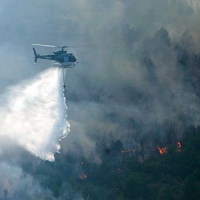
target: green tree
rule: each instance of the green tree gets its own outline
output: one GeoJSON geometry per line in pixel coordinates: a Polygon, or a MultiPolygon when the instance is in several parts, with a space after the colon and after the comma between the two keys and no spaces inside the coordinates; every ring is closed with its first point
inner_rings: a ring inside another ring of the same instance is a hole
{"type": "Polygon", "coordinates": [[[183,190],[183,200],[199,200],[200,198],[200,193],[197,180],[196,179],[194,176],[190,176],[186,182],[183,190]]]}
{"type": "Polygon", "coordinates": [[[133,173],[132,175],[125,180],[123,188],[124,196],[125,197],[128,199],[135,199],[142,198],[147,199],[148,195],[148,188],[146,184],[142,179],[142,178],[139,174],[133,173]]]}

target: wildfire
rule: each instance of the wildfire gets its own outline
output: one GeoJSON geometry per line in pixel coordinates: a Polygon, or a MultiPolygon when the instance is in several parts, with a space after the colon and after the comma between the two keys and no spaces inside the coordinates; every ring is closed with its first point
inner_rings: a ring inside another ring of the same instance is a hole
{"type": "MultiPolygon", "coordinates": [[[[162,148],[157,145],[157,148],[159,152],[161,155],[165,153],[167,153],[167,147],[162,148]]],[[[177,152],[181,152],[181,143],[180,142],[176,142],[177,152]]]]}
{"type": "Polygon", "coordinates": [[[176,143],[177,147],[177,152],[181,152],[181,143],[179,142],[176,143]]]}
{"type": "Polygon", "coordinates": [[[82,179],[86,179],[87,177],[88,176],[84,173],[83,172],[80,176],[79,174],[79,178],[82,179]]]}
{"type": "Polygon", "coordinates": [[[158,146],[157,147],[157,148],[160,154],[163,155],[165,153],[167,153],[167,148],[166,147],[162,148],[158,146]]]}
{"type": "Polygon", "coordinates": [[[129,150],[121,150],[121,153],[127,153],[132,151],[132,149],[127,149],[129,150]]]}

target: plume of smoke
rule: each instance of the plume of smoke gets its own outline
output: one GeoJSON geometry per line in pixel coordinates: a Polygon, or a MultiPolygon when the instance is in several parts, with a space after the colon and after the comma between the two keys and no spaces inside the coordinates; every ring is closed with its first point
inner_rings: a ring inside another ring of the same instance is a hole
{"type": "Polygon", "coordinates": [[[66,106],[63,95],[62,80],[61,72],[56,68],[50,68],[37,76],[31,80],[27,80],[15,86],[10,87],[0,98],[0,124],[1,130],[0,130],[1,146],[0,151],[3,152],[3,148],[10,145],[17,145],[21,147],[42,159],[53,161],[54,159],[54,152],[59,151],[60,147],[58,142],[60,139],[68,134],[70,125],[66,120],[67,113],[66,112],[66,106]]]}
{"type": "MultiPolygon", "coordinates": [[[[67,144],[71,139],[76,142],[82,140],[79,143],[86,157],[96,141],[101,137],[107,137],[110,133],[115,138],[119,138],[128,143],[131,139],[135,141],[143,136],[143,134],[151,134],[151,128],[155,123],[162,124],[165,120],[169,120],[175,121],[179,128],[181,133],[187,118],[187,123],[199,123],[199,98],[195,93],[190,81],[186,82],[185,79],[188,73],[184,71],[184,67],[177,63],[179,52],[174,50],[175,43],[180,41],[182,34],[188,29],[198,47],[199,35],[199,21],[196,13],[188,6],[188,0],[180,1],[165,1],[153,0],[145,1],[129,0],[125,2],[119,0],[110,2],[86,0],[74,7],[83,6],[88,12],[79,12],[83,19],[81,24],[80,29],[85,26],[89,27],[87,31],[89,42],[94,42],[98,47],[98,51],[91,52],[88,57],[82,53],[79,58],[84,55],[87,65],[83,68],[87,73],[80,70],[70,76],[68,80],[72,86],[68,90],[69,98],[71,95],[70,109],[74,111],[71,113],[73,121],[72,122],[75,134],[71,134],[67,141],[67,144]],[[156,34],[163,26],[169,33],[169,38],[171,38],[171,46],[165,45],[159,40],[155,40],[156,34]],[[91,141],[91,145],[82,145],[88,136],[87,144],[91,141]],[[109,46],[104,45],[106,42],[109,46]],[[75,90],[72,88],[79,88],[75,90]]],[[[164,136],[164,130],[160,135],[164,136]]],[[[70,145],[64,145],[69,149],[70,145]]]]}

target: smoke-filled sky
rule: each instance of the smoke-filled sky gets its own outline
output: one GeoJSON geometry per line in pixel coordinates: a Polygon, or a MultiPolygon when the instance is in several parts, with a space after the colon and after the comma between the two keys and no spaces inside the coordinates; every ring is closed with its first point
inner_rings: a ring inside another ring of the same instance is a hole
{"type": "MultiPolygon", "coordinates": [[[[198,54],[200,47],[200,38],[199,1],[175,0],[125,0],[114,0],[110,1],[102,0],[61,0],[57,1],[53,0],[32,1],[22,0],[11,0],[6,2],[1,0],[0,15],[1,19],[0,26],[0,71],[0,95],[9,94],[8,88],[16,86],[25,80],[30,80],[52,66],[52,61],[39,60],[37,64],[33,64],[34,60],[31,43],[39,43],[57,45],[79,45],[84,47],[70,49],[75,55],[79,62],[75,68],[67,70],[66,79],[66,89],[65,94],[68,107],[68,119],[71,126],[71,132],[61,143],[61,147],[66,151],[73,151],[80,145],[84,156],[89,157],[91,153],[95,154],[95,147],[97,139],[108,138],[122,139],[127,146],[132,142],[136,142],[142,136],[150,133],[155,124],[161,124],[166,121],[175,121],[178,125],[177,130],[182,130],[185,119],[190,123],[198,124],[200,120],[198,87],[193,87],[198,80],[190,80],[184,67],[176,62],[181,51],[175,49],[175,44],[179,43],[182,49],[198,54]],[[160,29],[163,35],[167,29],[170,39],[170,45],[159,40],[160,29]],[[140,125],[140,133],[134,129],[140,125]],[[187,38],[185,43],[184,36],[187,38]]],[[[36,51],[41,54],[51,54],[52,49],[36,47],[36,51]]],[[[99,161],[98,155],[95,161],[99,161]]],[[[19,167],[17,163],[15,167],[19,167]]]]}

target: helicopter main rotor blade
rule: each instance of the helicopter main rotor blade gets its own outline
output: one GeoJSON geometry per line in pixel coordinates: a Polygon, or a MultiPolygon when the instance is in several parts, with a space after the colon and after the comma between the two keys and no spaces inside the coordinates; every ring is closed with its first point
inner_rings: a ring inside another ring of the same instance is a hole
{"type": "Polygon", "coordinates": [[[32,44],[30,45],[39,46],[50,47],[54,48],[58,46],[51,45],[39,44],[32,44]]]}
{"type": "Polygon", "coordinates": [[[58,48],[67,48],[72,46],[60,45],[56,46],[54,45],[40,44],[32,44],[30,45],[39,46],[47,47],[58,48]]]}
{"type": "Polygon", "coordinates": [[[84,47],[92,47],[92,45],[71,45],[67,46],[63,45],[60,45],[56,47],[63,48],[71,48],[84,47]]]}
{"type": "Polygon", "coordinates": [[[40,44],[32,44],[30,45],[39,46],[47,47],[56,48],[63,48],[61,49],[68,48],[72,48],[83,47],[87,47],[91,45],[82,45],[84,46],[80,45],[76,46],[78,45],[74,46],[75,45],[66,46],[68,45],[60,45],[56,46],[54,45],[40,44]]]}

